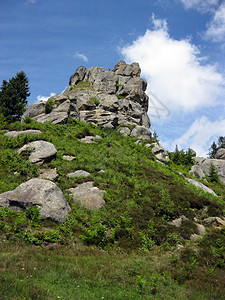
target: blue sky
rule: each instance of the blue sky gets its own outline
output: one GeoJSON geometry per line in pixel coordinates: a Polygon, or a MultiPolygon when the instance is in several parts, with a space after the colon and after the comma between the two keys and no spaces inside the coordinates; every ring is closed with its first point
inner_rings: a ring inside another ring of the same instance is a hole
{"type": "Polygon", "coordinates": [[[217,0],[123,0],[119,1],[99,0],[94,1],[58,0],[0,0],[0,81],[7,80],[23,69],[28,76],[31,93],[29,104],[43,98],[49,97],[53,93],[61,93],[68,85],[69,77],[80,65],[84,65],[88,68],[92,66],[100,66],[106,69],[111,68],[120,60],[125,60],[128,64],[135,61],[140,64],[142,71],[141,76],[147,80],[150,99],[150,106],[149,113],[152,124],[151,128],[156,130],[163,145],[169,150],[174,150],[176,143],[180,149],[194,148],[198,155],[205,156],[212,141],[225,133],[225,1],[217,0]]]}

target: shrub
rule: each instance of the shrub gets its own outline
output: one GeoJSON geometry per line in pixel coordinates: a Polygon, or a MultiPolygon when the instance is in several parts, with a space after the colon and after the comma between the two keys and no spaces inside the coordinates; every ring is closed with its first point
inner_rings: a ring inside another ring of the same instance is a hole
{"type": "Polygon", "coordinates": [[[47,114],[51,113],[52,109],[53,111],[54,105],[54,101],[52,99],[48,99],[45,105],[45,113],[47,114]]]}

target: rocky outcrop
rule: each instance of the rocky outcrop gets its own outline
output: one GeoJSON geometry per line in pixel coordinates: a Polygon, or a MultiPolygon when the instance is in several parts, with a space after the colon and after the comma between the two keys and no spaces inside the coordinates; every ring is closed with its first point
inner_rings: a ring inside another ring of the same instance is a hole
{"type": "Polygon", "coordinates": [[[148,108],[148,97],[145,92],[147,85],[146,81],[140,77],[141,70],[137,63],[127,64],[123,61],[119,61],[112,71],[106,71],[100,67],[92,67],[87,69],[83,66],[79,67],[70,78],[69,83],[69,87],[61,94],[54,95],[50,99],[53,103],[51,112],[46,113],[43,101],[38,102],[30,106],[25,113],[22,118],[30,117],[41,123],[49,121],[55,124],[66,123],[69,117],[74,119],[107,127],[116,128],[120,125],[127,126],[127,135],[148,139],[151,137],[151,132],[149,131],[150,121],[147,114],[148,108]],[[136,127],[129,130],[129,126],[136,127]]]}
{"type": "Polygon", "coordinates": [[[212,163],[215,166],[216,170],[221,181],[225,183],[225,160],[221,159],[206,159],[202,157],[196,157],[194,158],[196,165],[200,167],[204,174],[208,175],[212,163]]]}
{"type": "Polygon", "coordinates": [[[44,180],[35,178],[28,181],[18,186],[15,190],[6,192],[0,195],[0,206],[4,207],[8,207],[12,209],[24,210],[31,205],[33,205],[39,208],[39,212],[42,217],[46,219],[50,219],[57,222],[64,222],[70,210],[71,210],[61,190],[52,182],[48,180],[44,180]]]}
{"type": "Polygon", "coordinates": [[[79,203],[86,208],[93,210],[96,210],[104,206],[105,202],[103,198],[104,193],[105,191],[93,186],[93,182],[85,182],[87,183],[80,184],[78,187],[74,188],[70,188],[69,190],[72,195],[73,199],[73,201],[79,203]]]}
{"type": "Polygon", "coordinates": [[[56,148],[55,147],[52,143],[40,140],[39,141],[35,141],[27,144],[18,150],[18,154],[22,154],[24,153],[29,155],[29,161],[33,163],[41,165],[42,164],[47,161],[49,161],[53,158],[54,158],[57,152],[56,148]]]}

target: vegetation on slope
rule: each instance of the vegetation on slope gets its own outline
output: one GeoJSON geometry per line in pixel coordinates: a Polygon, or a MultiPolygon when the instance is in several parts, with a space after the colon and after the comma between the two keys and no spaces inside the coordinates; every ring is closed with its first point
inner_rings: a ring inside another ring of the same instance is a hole
{"type": "Polygon", "coordinates": [[[2,255],[1,276],[3,295],[7,299],[21,299],[25,294],[28,299],[51,299],[58,296],[64,299],[120,299],[152,299],[162,299],[165,295],[165,299],[203,299],[213,297],[221,300],[224,293],[224,276],[225,232],[224,228],[209,227],[206,235],[200,240],[194,243],[189,240],[191,234],[197,233],[196,218],[200,224],[207,217],[222,216],[224,212],[224,184],[212,182],[207,184],[221,197],[216,198],[189,185],[179,173],[188,174],[188,166],[178,165],[171,163],[164,165],[157,162],[149,147],[135,144],[136,138],[125,137],[112,129],[102,129],[92,125],[73,121],[66,125],[40,124],[28,119],[23,123],[15,123],[3,126],[0,136],[0,193],[13,189],[21,183],[39,174],[39,167],[28,162],[26,157],[19,156],[15,150],[33,140],[45,140],[54,144],[58,151],[56,158],[44,166],[58,169],[59,178],[56,183],[62,190],[72,210],[64,224],[56,224],[50,221],[42,220],[36,207],[29,207],[26,212],[18,212],[0,207],[0,226],[2,255]],[[90,211],[73,202],[67,190],[85,181],[94,181],[95,185],[105,190],[105,206],[97,211],[90,211]],[[4,136],[5,129],[12,130],[29,129],[41,129],[42,134],[38,136],[19,136],[15,138],[8,138],[4,136]],[[82,168],[92,174],[89,178],[68,178],[66,174],[82,168]],[[97,134],[102,137],[93,144],[86,144],[79,141],[83,136],[97,134]],[[174,227],[169,223],[183,214],[188,220],[182,222],[181,228],[174,227]],[[34,276],[32,269],[40,261],[42,271],[34,276]],[[62,155],[72,155],[76,157],[73,161],[64,161],[62,155]],[[53,260],[48,265],[50,274],[47,275],[46,258],[53,260]],[[29,277],[29,284],[24,286],[19,280],[25,280],[29,277]],[[78,292],[73,285],[81,286],[81,281],[84,285],[78,292]],[[19,273],[20,268],[26,268],[26,275],[19,273]],[[22,261],[14,262],[20,255],[22,261]],[[96,267],[100,272],[96,278],[96,267]],[[126,270],[133,264],[132,271],[126,270]],[[18,276],[17,284],[12,283],[18,276]],[[38,260],[32,253],[37,253],[38,260]],[[88,270],[85,276],[83,269],[88,270]],[[106,173],[98,173],[102,169],[106,173]],[[25,249],[22,243],[27,243],[25,249]],[[102,265],[108,263],[108,268],[102,265]],[[73,298],[73,293],[79,296],[73,298]],[[181,288],[178,284],[185,284],[181,288]],[[31,280],[29,276],[36,277],[31,280]]]}

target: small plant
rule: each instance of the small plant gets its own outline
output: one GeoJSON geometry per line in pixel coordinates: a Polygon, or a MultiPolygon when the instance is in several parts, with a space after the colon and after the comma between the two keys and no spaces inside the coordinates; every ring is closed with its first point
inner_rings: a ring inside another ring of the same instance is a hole
{"type": "Polygon", "coordinates": [[[41,219],[42,221],[42,217],[39,213],[39,208],[35,207],[37,206],[32,205],[26,208],[26,216],[34,222],[39,223],[40,223],[41,219]]]}
{"type": "Polygon", "coordinates": [[[140,237],[141,241],[141,245],[140,250],[145,251],[150,251],[153,247],[155,244],[154,240],[151,238],[150,238],[143,233],[139,232],[140,237]]]}
{"type": "Polygon", "coordinates": [[[47,114],[51,113],[54,107],[54,101],[50,98],[49,98],[46,103],[45,106],[45,113],[47,114]]]}
{"type": "Polygon", "coordinates": [[[137,283],[139,290],[140,293],[143,293],[143,289],[145,288],[146,284],[146,280],[140,275],[136,275],[137,283]]]}
{"type": "Polygon", "coordinates": [[[92,100],[97,107],[100,103],[100,101],[95,97],[91,97],[90,100],[92,100]]]}

